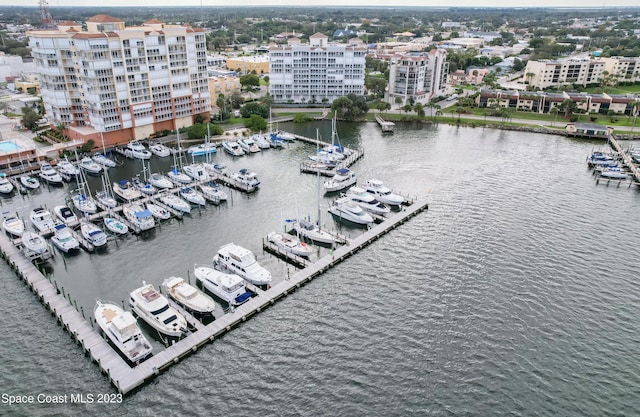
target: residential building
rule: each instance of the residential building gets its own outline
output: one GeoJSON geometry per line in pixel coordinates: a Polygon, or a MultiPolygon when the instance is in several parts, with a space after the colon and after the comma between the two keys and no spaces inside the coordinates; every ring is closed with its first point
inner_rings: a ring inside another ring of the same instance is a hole
{"type": "Polygon", "coordinates": [[[605,63],[605,71],[614,76],[614,82],[636,82],[640,81],[640,57],[612,57],[610,58],[601,58],[599,59],[605,63]]]}
{"type": "Polygon", "coordinates": [[[226,64],[227,69],[232,70],[240,69],[240,72],[245,74],[254,72],[259,75],[269,73],[269,55],[253,55],[249,56],[227,57],[226,64]]]}
{"type": "Polygon", "coordinates": [[[591,84],[597,84],[601,82],[603,77],[603,73],[606,69],[605,61],[601,59],[594,60],[590,59],[571,59],[560,61],[535,61],[529,60],[524,71],[526,80],[531,87],[542,89],[553,87],[576,84],[585,86],[591,84]]]}
{"type": "Polygon", "coordinates": [[[218,75],[209,77],[208,81],[210,97],[212,97],[212,104],[214,104],[219,94],[223,94],[227,96],[231,95],[234,91],[241,91],[241,85],[238,77],[234,75],[218,75]]]}
{"type": "Polygon", "coordinates": [[[327,35],[316,33],[310,37],[310,44],[274,45],[269,48],[270,60],[269,74],[270,78],[269,92],[276,103],[321,103],[326,102],[331,103],[336,98],[350,94],[364,95],[365,59],[366,47],[329,43],[327,35]]]}
{"type": "Polygon", "coordinates": [[[393,105],[399,96],[402,100],[402,104],[406,104],[412,100],[417,103],[428,103],[433,97],[445,95],[447,88],[448,64],[446,60],[446,51],[441,49],[435,49],[428,52],[397,54],[390,59],[389,74],[389,82],[386,100],[393,105]]]}
{"type": "Polygon", "coordinates": [[[158,131],[169,130],[192,125],[196,115],[202,114],[208,117],[210,106],[208,82],[205,31],[187,26],[165,24],[155,19],[136,27],[125,27],[124,21],[105,15],[97,15],[86,21],[86,29],[78,22],[62,22],[56,29],[28,32],[29,43],[40,78],[40,86],[48,119],[52,125],[66,124],[66,135],[73,139],[94,140],[96,144],[110,146],[136,139],[143,139],[158,131]]]}

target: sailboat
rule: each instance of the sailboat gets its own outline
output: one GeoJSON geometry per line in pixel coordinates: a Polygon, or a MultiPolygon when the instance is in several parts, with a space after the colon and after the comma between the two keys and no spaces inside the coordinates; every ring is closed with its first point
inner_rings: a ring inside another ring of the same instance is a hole
{"type": "MultiPolygon", "coordinates": [[[[174,161],[173,169],[167,173],[167,177],[173,182],[177,185],[182,185],[187,184],[193,181],[189,176],[182,171],[182,152],[179,157],[181,159],[178,161],[177,153],[173,153],[174,161]]],[[[178,149],[182,149],[181,146],[179,129],[177,129],[177,133],[178,149]]]]}
{"type": "Polygon", "coordinates": [[[101,179],[102,181],[102,190],[97,192],[95,196],[97,201],[108,208],[114,208],[117,206],[117,202],[112,193],[111,184],[108,173],[108,170],[103,170],[101,179]]]}
{"type": "MultiPolygon", "coordinates": [[[[293,221],[293,228],[300,239],[303,238],[318,243],[334,245],[336,241],[335,237],[331,234],[321,229],[320,225],[321,223],[320,196],[320,175],[318,170],[317,175],[317,221],[315,224],[307,220],[301,219],[299,217],[293,221]]],[[[317,130],[317,148],[319,148],[319,134],[317,130]]]]}
{"type": "Polygon", "coordinates": [[[89,190],[87,182],[84,171],[80,171],[76,178],[76,181],[78,185],[77,194],[73,194],[71,197],[73,203],[76,209],[81,212],[87,214],[93,214],[97,212],[97,207],[95,203],[91,198],[90,190],[89,190]]]}

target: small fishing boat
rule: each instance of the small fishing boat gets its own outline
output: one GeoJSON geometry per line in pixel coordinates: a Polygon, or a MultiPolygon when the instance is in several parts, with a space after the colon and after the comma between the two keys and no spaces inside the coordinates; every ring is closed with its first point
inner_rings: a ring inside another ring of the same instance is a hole
{"type": "Polygon", "coordinates": [[[36,178],[32,176],[28,175],[24,175],[20,177],[20,181],[23,186],[28,189],[32,190],[36,189],[40,187],[40,181],[36,178]]]}
{"type": "Polygon", "coordinates": [[[110,231],[115,234],[123,235],[128,233],[129,229],[127,225],[116,218],[106,216],[108,217],[104,217],[104,223],[106,228],[110,231]]]}
{"type": "Polygon", "coordinates": [[[162,144],[158,143],[154,143],[156,144],[151,144],[149,147],[150,152],[155,155],[159,157],[167,157],[171,155],[170,149],[166,146],[162,144]]]}
{"type": "Polygon", "coordinates": [[[5,217],[2,224],[2,228],[9,236],[14,238],[22,236],[25,230],[25,225],[22,219],[12,215],[12,216],[5,217]]]}
{"type": "Polygon", "coordinates": [[[111,342],[131,364],[137,364],[152,354],[152,347],[141,331],[134,316],[114,303],[108,303],[97,300],[94,310],[94,314],[95,320],[104,334],[108,337],[111,342]]]}
{"type": "Polygon", "coordinates": [[[65,224],[69,226],[75,225],[78,221],[78,218],[72,210],[68,207],[64,205],[58,205],[54,207],[54,213],[58,219],[59,219],[65,224]]]}
{"type": "Polygon", "coordinates": [[[93,223],[89,221],[82,221],[80,227],[81,233],[84,238],[95,247],[101,247],[107,245],[107,236],[102,229],[93,223]]]}
{"type": "Polygon", "coordinates": [[[185,282],[183,278],[173,276],[165,279],[161,285],[161,289],[166,295],[191,313],[197,316],[205,316],[213,314],[215,303],[211,298],[196,288],[185,282]]]}
{"type": "Polygon", "coordinates": [[[45,259],[50,256],[49,246],[44,238],[38,234],[28,230],[25,230],[22,235],[21,239],[25,255],[30,258],[38,258],[45,259]]]}

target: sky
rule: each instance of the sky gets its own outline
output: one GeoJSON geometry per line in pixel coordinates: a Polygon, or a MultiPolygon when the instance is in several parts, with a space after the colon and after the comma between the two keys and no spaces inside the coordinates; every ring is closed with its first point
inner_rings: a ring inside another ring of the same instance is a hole
{"type": "MultiPolygon", "coordinates": [[[[312,7],[337,5],[342,6],[377,6],[386,7],[409,6],[444,7],[512,7],[516,8],[531,7],[640,7],[640,1],[636,0],[539,0],[535,1],[511,0],[456,0],[449,2],[441,0],[325,0],[321,2],[314,0],[246,0],[236,3],[225,0],[111,0],[91,4],[85,0],[48,0],[49,7],[88,6],[86,5],[107,7],[132,6],[203,6],[207,7],[216,6],[253,6],[257,5],[264,6],[308,6],[312,7]]],[[[38,6],[38,0],[0,0],[0,6],[38,6]]]]}

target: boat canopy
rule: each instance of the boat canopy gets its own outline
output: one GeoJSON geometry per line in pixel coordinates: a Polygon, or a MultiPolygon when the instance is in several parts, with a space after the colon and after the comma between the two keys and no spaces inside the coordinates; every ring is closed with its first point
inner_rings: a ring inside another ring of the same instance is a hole
{"type": "Polygon", "coordinates": [[[341,175],[346,175],[351,171],[347,168],[341,168],[336,171],[336,172],[341,175]]]}
{"type": "Polygon", "coordinates": [[[143,211],[138,211],[134,213],[137,218],[147,218],[152,216],[152,215],[151,211],[147,210],[141,210],[143,211]]]}

